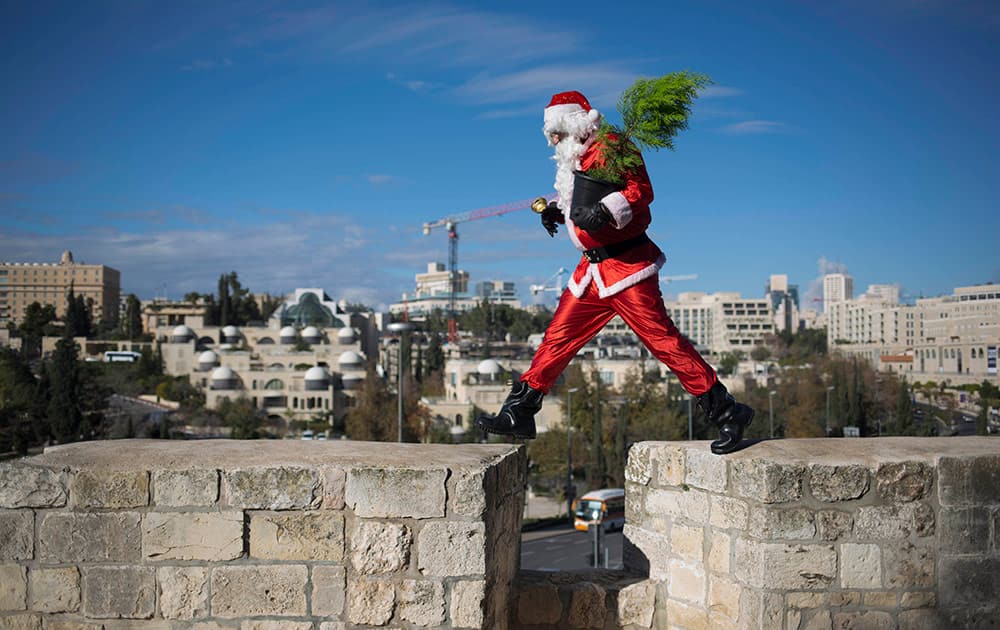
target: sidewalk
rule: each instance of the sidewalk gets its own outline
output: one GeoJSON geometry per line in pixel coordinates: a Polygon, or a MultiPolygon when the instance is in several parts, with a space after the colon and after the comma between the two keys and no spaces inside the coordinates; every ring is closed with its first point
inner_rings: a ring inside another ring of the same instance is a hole
{"type": "Polygon", "coordinates": [[[530,493],[526,498],[523,519],[529,519],[550,518],[566,514],[566,506],[564,502],[549,497],[533,496],[530,493]]]}

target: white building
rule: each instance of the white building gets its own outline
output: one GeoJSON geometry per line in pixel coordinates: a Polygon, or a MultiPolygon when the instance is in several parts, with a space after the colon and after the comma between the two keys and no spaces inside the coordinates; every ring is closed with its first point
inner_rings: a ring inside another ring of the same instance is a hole
{"type": "Polygon", "coordinates": [[[824,312],[828,312],[831,305],[853,299],[853,279],[849,274],[843,273],[824,274],[823,281],[823,294],[824,312]]]}
{"type": "Polygon", "coordinates": [[[700,292],[686,292],[678,294],[678,300],[664,301],[667,310],[678,329],[698,347],[706,349],[709,354],[716,357],[724,353],[738,351],[747,354],[753,347],[763,343],[765,336],[775,332],[774,315],[768,299],[764,298],[743,299],[739,293],[726,293],[707,294],[700,292]]]}

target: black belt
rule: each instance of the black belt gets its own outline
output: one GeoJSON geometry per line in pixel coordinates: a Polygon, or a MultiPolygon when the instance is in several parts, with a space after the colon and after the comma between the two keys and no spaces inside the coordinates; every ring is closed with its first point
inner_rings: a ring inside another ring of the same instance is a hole
{"type": "Polygon", "coordinates": [[[627,240],[596,248],[583,251],[583,255],[590,263],[598,263],[603,261],[620,255],[631,249],[650,242],[649,237],[644,233],[641,235],[627,240]]]}

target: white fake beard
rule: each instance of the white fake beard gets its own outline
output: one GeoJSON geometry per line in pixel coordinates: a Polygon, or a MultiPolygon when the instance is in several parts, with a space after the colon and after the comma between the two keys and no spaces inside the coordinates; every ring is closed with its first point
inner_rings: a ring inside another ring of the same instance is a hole
{"type": "Polygon", "coordinates": [[[574,170],[580,170],[580,157],[589,145],[572,136],[568,136],[561,139],[559,143],[555,145],[555,153],[552,159],[557,163],[557,172],[554,187],[558,194],[558,207],[564,211],[564,216],[568,217],[571,206],[574,184],[574,170]]]}

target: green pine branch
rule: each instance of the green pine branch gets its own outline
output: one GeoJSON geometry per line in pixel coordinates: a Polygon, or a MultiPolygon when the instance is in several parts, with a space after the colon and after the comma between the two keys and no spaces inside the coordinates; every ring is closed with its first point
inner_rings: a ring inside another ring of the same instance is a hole
{"type": "Polygon", "coordinates": [[[687,128],[693,102],[704,88],[713,83],[707,75],[681,71],[650,79],[639,79],[622,93],[616,107],[623,121],[620,126],[603,121],[598,132],[599,140],[606,145],[604,164],[588,171],[588,175],[623,185],[625,174],[642,164],[641,150],[648,149],[657,151],[664,148],[674,150],[674,137],[681,131],[687,128]]]}

